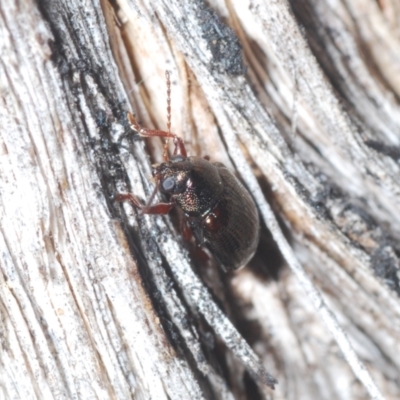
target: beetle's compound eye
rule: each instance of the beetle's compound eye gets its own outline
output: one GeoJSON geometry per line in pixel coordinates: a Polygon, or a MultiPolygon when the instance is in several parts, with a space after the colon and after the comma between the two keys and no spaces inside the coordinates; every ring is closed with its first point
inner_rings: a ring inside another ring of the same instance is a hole
{"type": "Polygon", "coordinates": [[[162,181],[161,186],[162,191],[167,192],[171,192],[174,190],[176,183],[175,178],[171,177],[168,177],[162,181]]]}

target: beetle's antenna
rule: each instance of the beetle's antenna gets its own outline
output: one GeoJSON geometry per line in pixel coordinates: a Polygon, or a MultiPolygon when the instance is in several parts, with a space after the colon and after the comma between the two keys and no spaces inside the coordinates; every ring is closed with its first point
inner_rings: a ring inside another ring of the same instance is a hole
{"type": "MultiPolygon", "coordinates": [[[[167,69],[165,72],[166,81],[167,85],[167,130],[170,135],[171,131],[171,88],[170,73],[167,69]]],[[[164,160],[168,160],[168,154],[167,156],[168,146],[168,140],[167,138],[164,145],[164,149],[163,156],[164,160]]]]}
{"type": "Polygon", "coordinates": [[[171,89],[170,74],[168,70],[167,69],[165,73],[167,85],[167,125],[168,133],[170,133],[171,125],[171,89]]]}

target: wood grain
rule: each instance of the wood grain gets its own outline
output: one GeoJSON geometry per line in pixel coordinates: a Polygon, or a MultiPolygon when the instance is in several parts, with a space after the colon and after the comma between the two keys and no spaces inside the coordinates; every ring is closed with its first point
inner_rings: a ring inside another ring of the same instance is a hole
{"type": "Polygon", "coordinates": [[[400,352],[400,186],[399,182],[400,138],[400,8],[395,0],[208,1],[123,0],[103,2],[5,0],[0,3],[0,231],[1,397],[8,399],[112,398],[158,399],[331,399],[400,398],[400,352]],[[260,249],[249,266],[229,276],[219,271],[212,259],[203,260],[194,246],[183,242],[175,213],[166,217],[141,216],[128,204],[115,203],[115,193],[130,191],[144,200],[152,194],[151,164],[161,160],[162,142],[137,140],[127,125],[126,111],[133,111],[145,127],[167,128],[165,69],[169,69],[172,81],[172,131],[183,137],[191,155],[208,155],[236,170],[258,204],[263,221],[260,249]],[[274,392],[267,386],[271,373],[279,381],[274,392]]]}

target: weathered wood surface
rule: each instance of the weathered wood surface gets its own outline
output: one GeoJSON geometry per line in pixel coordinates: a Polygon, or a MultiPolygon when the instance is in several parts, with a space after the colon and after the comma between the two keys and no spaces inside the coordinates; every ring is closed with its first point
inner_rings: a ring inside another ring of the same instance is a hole
{"type": "Polygon", "coordinates": [[[209,8],[199,0],[189,2],[156,0],[99,2],[21,1],[3,0],[0,4],[0,229],[1,397],[8,399],[54,398],[217,399],[355,399],[400,397],[400,178],[400,6],[396,0],[292,1],[210,1],[209,8]],[[126,123],[126,110],[134,111],[144,126],[166,128],[166,68],[172,73],[172,130],[184,138],[191,154],[207,154],[237,170],[251,191],[274,238],[263,228],[260,249],[250,266],[228,277],[207,261],[200,261],[182,240],[174,217],[142,217],[127,204],[115,204],[112,199],[116,192],[130,190],[144,199],[151,193],[150,164],[160,159],[161,143],[134,140],[126,123]],[[266,370],[280,381],[273,393],[266,385],[266,370]],[[289,242],[289,247],[266,203],[270,203],[289,242]],[[241,61],[238,37],[245,57],[241,61]]]}

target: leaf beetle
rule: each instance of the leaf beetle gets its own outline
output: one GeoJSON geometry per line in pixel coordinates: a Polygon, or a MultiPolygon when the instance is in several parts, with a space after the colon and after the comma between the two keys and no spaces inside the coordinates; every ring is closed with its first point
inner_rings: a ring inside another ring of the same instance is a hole
{"type": "Polygon", "coordinates": [[[168,131],[154,130],[140,126],[134,116],[128,112],[128,118],[131,128],[142,137],[152,137],[171,138],[175,147],[172,157],[168,157],[167,142],[164,147],[163,162],[153,167],[152,174],[156,184],[154,191],[146,205],[142,205],[132,193],[121,193],[116,196],[116,201],[129,201],[144,214],[166,215],[175,205],[183,211],[182,231],[187,238],[192,233],[196,239],[198,244],[206,246],[222,269],[226,271],[236,270],[246,265],[255,253],[259,240],[259,218],[258,211],[252,198],[249,193],[234,174],[220,162],[210,162],[209,157],[188,156],[183,140],[176,135],[170,132],[170,87],[169,74],[167,70],[168,118],[168,131]],[[167,202],[152,204],[154,198],[158,191],[164,194],[168,198],[167,202]]]}

